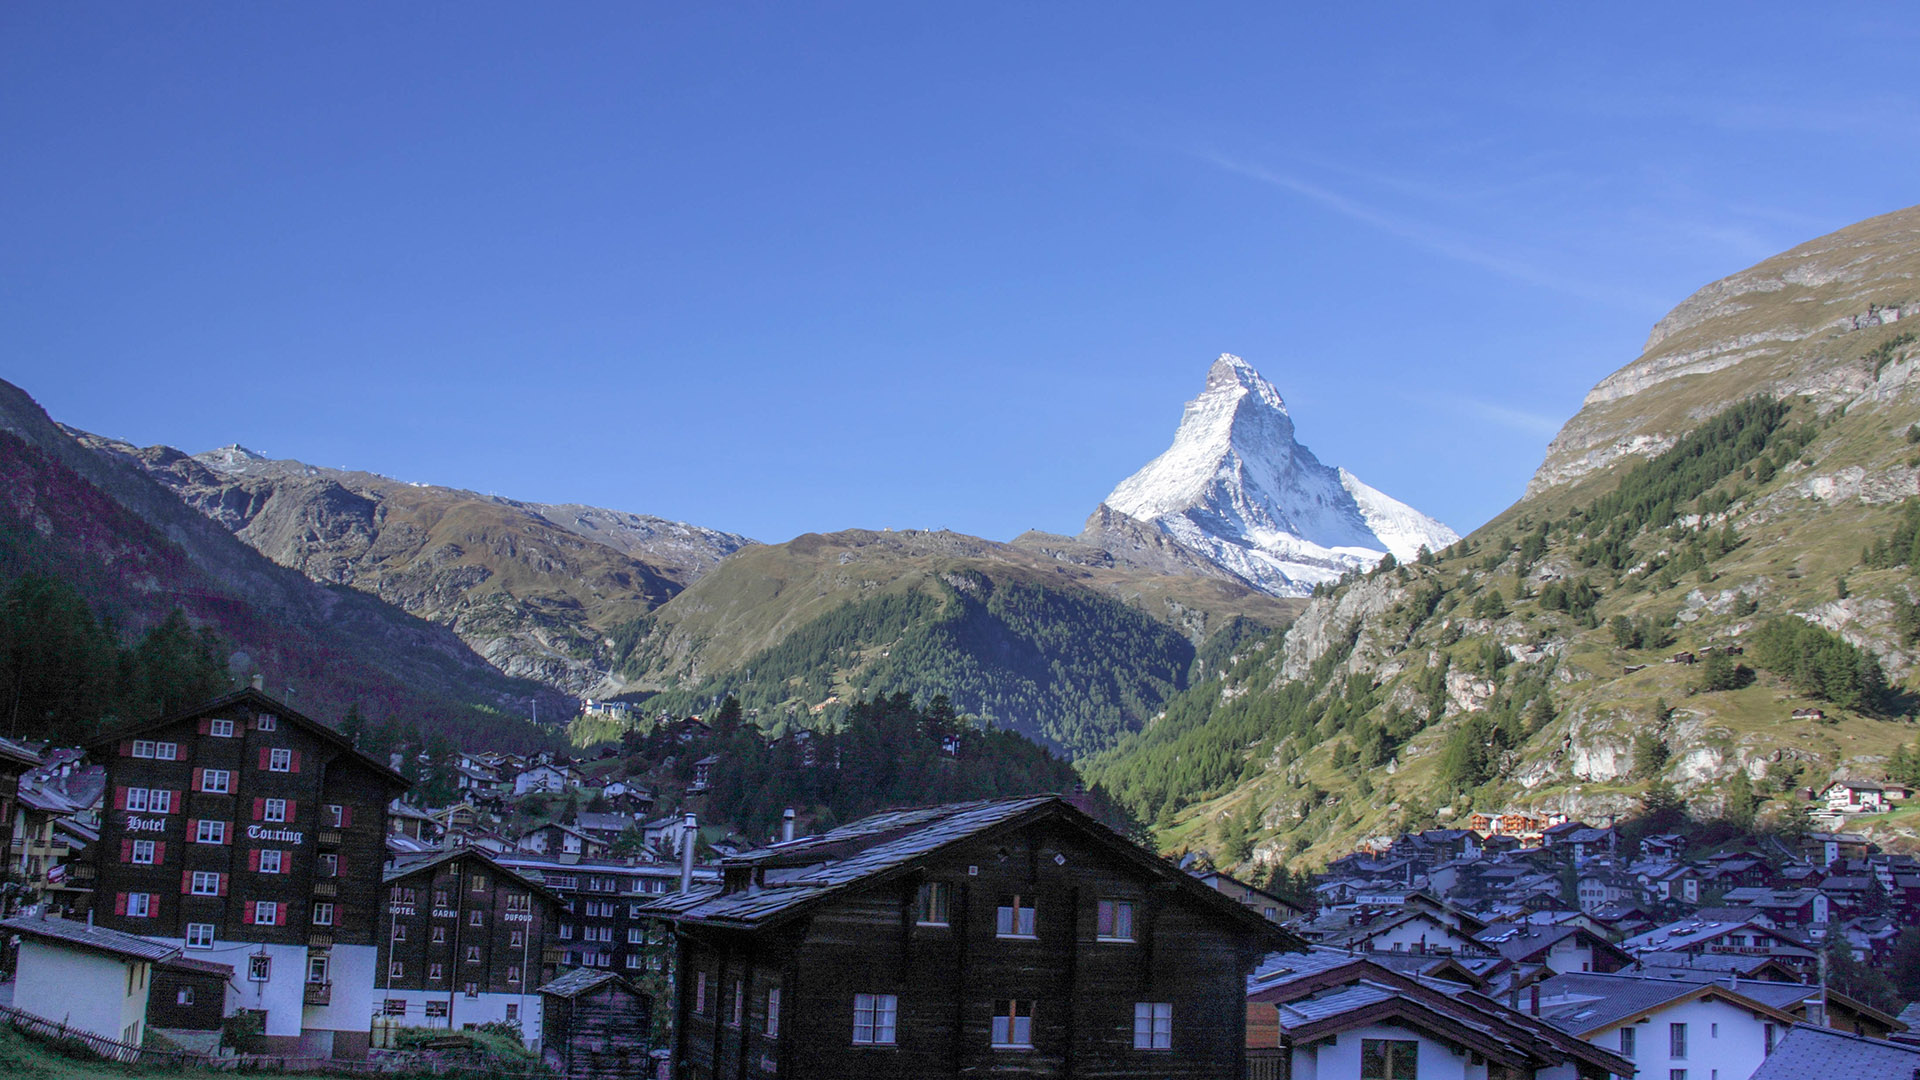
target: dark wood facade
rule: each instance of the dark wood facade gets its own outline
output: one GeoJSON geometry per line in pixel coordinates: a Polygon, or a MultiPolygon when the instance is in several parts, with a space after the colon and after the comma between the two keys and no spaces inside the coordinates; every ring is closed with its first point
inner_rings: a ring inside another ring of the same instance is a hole
{"type": "Polygon", "coordinates": [[[650,1075],[649,1039],[652,1002],[631,984],[611,973],[576,971],[540,989],[546,1030],[542,1048],[543,1063],[569,1080],[629,1080],[650,1075]]]}
{"type": "Polygon", "coordinates": [[[232,966],[178,956],[154,965],[146,1022],[150,1028],[199,1031],[216,1031],[222,1028],[227,985],[233,976],[232,966]]]}
{"type": "MultiPolygon", "coordinates": [[[[821,1077],[958,1077],[962,1076],[1238,1078],[1245,1049],[1245,978],[1262,955],[1299,944],[1289,935],[1057,800],[1042,800],[1025,813],[777,914],[736,928],[691,908],[679,919],[676,1057],[682,1080],[821,1077]],[[1144,1045],[1136,1047],[1137,1018],[1147,1020],[1144,1045]],[[1126,905],[1126,927],[1116,926],[1115,905],[1126,905]],[[891,1032],[878,1027],[890,1008],[891,1032]]],[[[739,867],[731,888],[745,896],[778,876],[775,859],[760,870],[739,867]]]]}
{"type": "Polygon", "coordinates": [[[181,715],[109,736],[88,749],[107,766],[106,800],[95,857],[94,920],[104,926],[139,935],[186,939],[190,923],[211,926],[219,939],[327,948],[335,944],[373,945],[380,908],[386,805],[406,783],[355,750],[336,734],[250,689],[181,715]]]}
{"type": "MultiPolygon", "coordinates": [[[[414,991],[446,995],[448,1026],[459,1026],[460,999],[487,994],[526,995],[531,1002],[538,987],[552,979],[558,969],[552,943],[560,901],[555,894],[474,849],[463,849],[387,873],[378,966],[379,996],[394,1001],[393,991],[414,991]]],[[[401,1017],[390,1004],[382,1012],[401,1017]]]]}

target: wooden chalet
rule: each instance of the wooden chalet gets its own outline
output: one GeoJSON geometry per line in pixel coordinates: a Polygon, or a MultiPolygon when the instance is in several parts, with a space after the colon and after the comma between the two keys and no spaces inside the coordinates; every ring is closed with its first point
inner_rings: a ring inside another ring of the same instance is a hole
{"type": "Polygon", "coordinates": [[[722,862],[723,883],[661,898],[647,909],[675,924],[678,941],[675,1074],[681,1080],[964,1076],[1214,1078],[1240,1076],[1245,1056],[1245,979],[1264,955],[1305,947],[1298,938],[1090,818],[1058,796],[1040,795],[885,812],[824,833],[745,853],[722,862]]]}
{"type": "Polygon", "coordinates": [[[543,1063],[568,1080],[629,1080],[649,1073],[652,1000],[614,972],[575,969],[540,987],[546,1032],[541,1051],[543,1063]]]}

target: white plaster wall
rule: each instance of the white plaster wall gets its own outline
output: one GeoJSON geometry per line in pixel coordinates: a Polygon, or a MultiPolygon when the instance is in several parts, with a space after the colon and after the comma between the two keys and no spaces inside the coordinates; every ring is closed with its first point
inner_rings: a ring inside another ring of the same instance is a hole
{"type": "Polygon", "coordinates": [[[1547,966],[1556,973],[1580,973],[1592,970],[1593,954],[1591,947],[1577,944],[1571,938],[1558,943],[1550,949],[1545,961],[1547,966]]]}
{"type": "Polygon", "coordinates": [[[1317,1043],[1314,1048],[1296,1048],[1292,1054],[1293,1080],[1354,1080],[1360,1076],[1360,1056],[1363,1039],[1416,1040],[1420,1043],[1417,1076],[1422,1080],[1487,1080],[1488,1070],[1485,1064],[1473,1065],[1470,1051],[1462,1050],[1458,1055],[1446,1044],[1405,1028],[1381,1024],[1364,1026],[1340,1032],[1334,1044],[1317,1043]]]}
{"type": "Polygon", "coordinates": [[[406,1026],[460,1028],[467,1024],[478,1024],[507,1020],[506,1009],[509,1004],[518,1005],[519,1021],[524,1039],[531,1048],[538,1049],[542,1035],[542,997],[536,992],[513,994],[487,992],[471,997],[457,992],[452,995],[451,1016],[447,1018],[425,1016],[426,1001],[447,1002],[450,997],[446,991],[386,990],[374,992],[375,1009],[384,1005],[385,999],[401,999],[408,1003],[404,1017],[390,1017],[406,1026]]]}
{"type": "Polygon", "coordinates": [[[1440,949],[1460,949],[1467,944],[1467,940],[1442,927],[1424,922],[1416,921],[1393,929],[1370,940],[1370,948],[1375,951],[1394,951],[1409,952],[1414,951],[1424,939],[1427,950],[1431,952],[1440,949]]]}
{"type": "MultiPolygon", "coordinates": [[[[377,950],[375,946],[335,945],[329,950],[329,976],[332,983],[329,1005],[324,1006],[307,1006],[303,1007],[302,1024],[305,1029],[367,1032],[374,1009],[377,950]]],[[[306,960],[303,952],[300,962],[300,977],[304,982],[306,960]]]]}
{"type": "Polygon", "coordinates": [[[75,948],[60,947],[23,935],[20,942],[13,1006],[42,1017],[107,1039],[122,1040],[129,1025],[140,1022],[143,1035],[151,971],[145,962],[117,958],[75,948]],[[128,991],[128,968],[138,968],[132,993],[128,991]]]}
{"type": "MultiPolygon", "coordinates": [[[[1746,1011],[1719,1000],[1696,1000],[1653,1013],[1650,1023],[1636,1024],[1636,1051],[1632,1058],[1643,1077],[1666,1077],[1672,1069],[1686,1068],[1690,1080],[1711,1080],[1717,1070],[1718,1080],[1747,1080],[1764,1060],[1764,1021],[1746,1011]],[[1669,1056],[1669,1024],[1678,1022],[1688,1024],[1687,1057],[1681,1060],[1669,1056]]],[[[1619,1052],[1619,1026],[1615,1025],[1587,1039],[1601,1048],[1619,1052]]],[[[1776,1027],[1776,1041],[1785,1036],[1784,1028],[1776,1027]]]]}

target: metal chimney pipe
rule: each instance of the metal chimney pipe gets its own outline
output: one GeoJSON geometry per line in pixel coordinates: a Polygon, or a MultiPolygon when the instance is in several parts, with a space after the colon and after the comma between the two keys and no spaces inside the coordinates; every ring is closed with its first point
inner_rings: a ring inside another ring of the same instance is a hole
{"type": "Polygon", "coordinates": [[[793,808],[787,808],[782,812],[781,843],[792,842],[795,838],[795,812],[793,808]]]}
{"type": "Polygon", "coordinates": [[[697,840],[698,823],[695,814],[689,812],[684,817],[682,825],[681,850],[681,871],[680,892],[690,891],[692,887],[694,859],[694,852],[697,840]]]}

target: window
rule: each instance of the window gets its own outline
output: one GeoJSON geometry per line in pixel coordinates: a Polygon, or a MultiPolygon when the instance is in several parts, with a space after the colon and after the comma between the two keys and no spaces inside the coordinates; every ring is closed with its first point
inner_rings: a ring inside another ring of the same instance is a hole
{"type": "Polygon", "coordinates": [[[270,980],[271,968],[271,955],[266,955],[249,955],[248,976],[249,981],[265,982],[270,980]]]}
{"type": "Polygon", "coordinates": [[[1134,902],[1123,900],[1102,899],[1097,902],[1097,921],[1096,932],[1098,940],[1113,941],[1134,941],[1134,902]]]}
{"type": "Polygon", "coordinates": [[[222,769],[205,769],[202,774],[202,782],[201,791],[209,793],[231,793],[231,771],[222,769]]]}
{"type": "Polygon", "coordinates": [[[433,895],[433,906],[439,908],[444,908],[449,906],[449,895],[446,889],[435,889],[433,895]]]}
{"type": "Polygon", "coordinates": [[[256,901],[254,905],[255,923],[261,925],[274,925],[278,923],[279,915],[279,903],[275,901],[256,901]]]}
{"type": "Polygon", "coordinates": [[[438,962],[434,962],[429,965],[428,977],[431,981],[441,981],[444,977],[443,964],[438,962]]]}
{"type": "Polygon", "coordinates": [[[470,892],[478,894],[486,892],[488,887],[488,880],[486,876],[482,874],[474,874],[470,879],[470,892]]]}
{"type": "Polygon", "coordinates": [[[407,941],[407,929],[406,924],[395,921],[392,926],[392,941],[398,943],[407,941]]]}
{"type": "Polygon", "coordinates": [[[269,798],[264,800],[263,821],[283,824],[286,820],[286,799],[269,798]]]}
{"type": "Polygon", "coordinates": [[[157,760],[179,760],[176,743],[171,742],[155,742],[153,757],[157,760]]]}
{"type": "Polygon", "coordinates": [[[991,1029],[991,1043],[994,1048],[1032,1048],[1032,1027],[1033,1002],[1010,1000],[996,1003],[991,1029]]]}
{"type": "Polygon", "coordinates": [[[1412,1040],[1361,1039],[1361,1080],[1413,1080],[1417,1077],[1418,1041],[1412,1040]]]}
{"type": "Polygon", "coordinates": [[[1669,1056],[1674,1059],[1683,1060],[1687,1058],[1687,1025],[1683,1023],[1670,1023],[1669,1028],[1669,1039],[1670,1045],[1669,1056]]]}
{"type": "Polygon", "coordinates": [[[1016,895],[1004,899],[997,911],[996,935],[1000,937],[1021,937],[1030,938],[1035,936],[1035,914],[1031,899],[1016,895]]]}
{"type": "Polygon", "coordinates": [[[430,1018],[445,1018],[448,1014],[449,1003],[444,1000],[430,1000],[423,1003],[425,1007],[425,1015],[430,1018]]]}
{"type": "Polygon", "coordinates": [[[390,899],[391,903],[411,906],[417,902],[417,893],[413,887],[393,886],[390,891],[390,899]]]}
{"type": "Polygon", "coordinates": [[[214,924],[202,923],[188,923],[186,930],[186,944],[187,948],[208,949],[213,947],[215,931],[214,924]]]}
{"type": "Polygon", "coordinates": [[[131,756],[137,758],[155,758],[155,742],[151,740],[133,740],[131,756]]]}
{"type": "Polygon", "coordinates": [[[320,878],[334,878],[338,876],[339,856],[336,854],[329,853],[316,856],[316,876],[320,878]]]}
{"type": "Polygon", "coordinates": [[[173,791],[164,789],[149,789],[148,793],[151,813],[166,814],[173,812],[173,791]]]}
{"type": "Polygon", "coordinates": [[[1774,1024],[1763,1024],[1763,1053],[1767,1055],[1771,1054],[1774,1048],[1776,1040],[1776,1030],[1774,1024]]]}
{"type": "Polygon", "coordinates": [[[338,804],[330,804],[325,807],[326,823],[330,828],[343,828],[345,816],[342,806],[338,804]]]}
{"type": "Polygon", "coordinates": [[[274,714],[262,713],[257,716],[255,726],[258,731],[274,731],[277,727],[277,718],[274,714]]]}
{"type": "Polygon", "coordinates": [[[234,722],[229,719],[215,719],[210,722],[209,729],[209,734],[216,737],[229,738],[234,737],[234,722]]]}
{"type": "Polygon", "coordinates": [[[216,872],[194,871],[191,878],[190,891],[192,895],[201,896],[219,896],[220,874],[216,872]]]}
{"type": "Polygon", "coordinates": [[[314,904],[312,921],[315,926],[329,927],[333,925],[334,915],[334,904],[330,902],[318,902],[314,904]]]}
{"type": "Polygon", "coordinates": [[[526,940],[525,931],[516,929],[510,932],[510,948],[523,948],[526,940]]]}
{"type": "MultiPolygon", "coordinates": [[[[405,1016],[407,1011],[407,1003],[405,999],[386,998],[384,1002],[383,1011],[386,1016],[405,1016]]],[[[396,962],[393,967],[397,969],[401,966],[396,962]]],[[[399,975],[398,970],[394,972],[395,978],[399,975]]]]}
{"type": "MultiPolygon", "coordinates": [[[[389,969],[389,978],[398,979],[404,978],[404,964],[400,961],[396,960],[390,962],[389,969]]],[[[394,999],[388,999],[389,1015],[400,1015],[393,1012],[391,1008],[394,999]]]]}
{"type": "Polygon", "coordinates": [[[144,812],[148,810],[150,789],[141,788],[128,788],[124,794],[125,809],[132,812],[144,812]]]}
{"type": "Polygon", "coordinates": [[[268,760],[268,770],[275,772],[291,772],[292,750],[283,748],[269,749],[268,760]]]}
{"type": "Polygon", "coordinates": [[[179,987],[176,996],[176,1004],[182,1006],[192,1006],[195,1002],[194,987],[188,985],[179,987]]]}
{"type": "Polygon", "coordinates": [[[897,996],[890,994],[855,994],[854,999],[854,1012],[852,1042],[856,1045],[894,1045],[897,1010],[897,996]]]}
{"type": "Polygon", "coordinates": [[[263,873],[274,874],[282,873],[283,853],[280,849],[263,849],[258,852],[259,860],[258,870],[263,873]]]}
{"type": "Polygon", "coordinates": [[[132,844],[132,863],[139,865],[153,865],[155,861],[156,842],[151,840],[134,840],[132,844]]]}
{"type": "Polygon", "coordinates": [[[468,924],[472,927],[480,927],[484,926],[484,912],[476,909],[469,912],[468,924]]]}
{"type": "Polygon", "coordinates": [[[467,945],[465,951],[465,961],[468,963],[476,963],[480,961],[480,948],[476,945],[467,945]]]}
{"type": "Polygon", "coordinates": [[[1636,1030],[1632,1025],[1621,1027],[1619,1034],[1619,1051],[1621,1056],[1630,1059],[1636,1057],[1636,1030]]]}
{"type": "Polygon", "coordinates": [[[744,1016],[744,985],[741,979],[736,978],[732,982],[731,1001],[728,1022],[729,1026],[738,1027],[742,1025],[744,1016]]]}
{"type": "MultiPolygon", "coordinates": [[[[516,968],[509,968],[507,971],[507,983],[517,985],[521,980],[520,971],[516,968]]],[[[635,959],[630,956],[629,960],[635,959]]],[[[634,966],[630,963],[629,966],[634,966]]]]}
{"type": "Polygon", "coordinates": [[[1688,1071],[1684,1068],[1673,1068],[1669,1070],[1669,1080],[1688,1080],[1688,1071]]]}
{"type": "Polygon", "coordinates": [[[1717,1038],[1718,1034],[1718,1025],[1716,1021],[1715,1023],[1710,1023],[1710,1038],[1717,1038]]]}
{"type": "Polygon", "coordinates": [[[708,976],[705,971],[696,972],[696,984],[694,1006],[694,1012],[698,1015],[707,1015],[707,1000],[708,976]]]}
{"type": "Polygon", "coordinates": [[[328,956],[321,954],[308,956],[307,983],[323,984],[328,982],[329,964],[328,956]]]}
{"type": "Polygon", "coordinates": [[[226,843],[227,821],[203,819],[197,821],[195,842],[203,844],[222,844],[226,843]]]}
{"type": "Polygon", "coordinates": [[[517,1003],[507,1003],[505,1006],[505,1019],[510,1022],[514,1022],[518,1020],[519,1016],[517,1003]]]}
{"type": "Polygon", "coordinates": [[[431,941],[436,944],[444,944],[447,940],[447,927],[436,925],[431,928],[431,941]]]}
{"type": "Polygon", "coordinates": [[[1171,1003],[1159,1002],[1141,1002],[1134,1005],[1134,1038],[1133,1045],[1135,1049],[1171,1049],[1171,1003]]]}
{"type": "Polygon", "coordinates": [[[919,886],[916,921],[919,925],[948,926],[950,907],[950,884],[943,882],[927,882],[919,886]]]}
{"type": "Polygon", "coordinates": [[[141,892],[127,894],[126,914],[131,917],[150,917],[152,913],[152,894],[141,892]]]}
{"type": "MultiPolygon", "coordinates": [[[[780,987],[776,986],[768,988],[766,999],[766,1017],[764,1033],[768,1038],[777,1038],[779,1034],[781,993],[780,987]]],[[[629,960],[637,960],[639,957],[630,957],[629,960]]]]}

